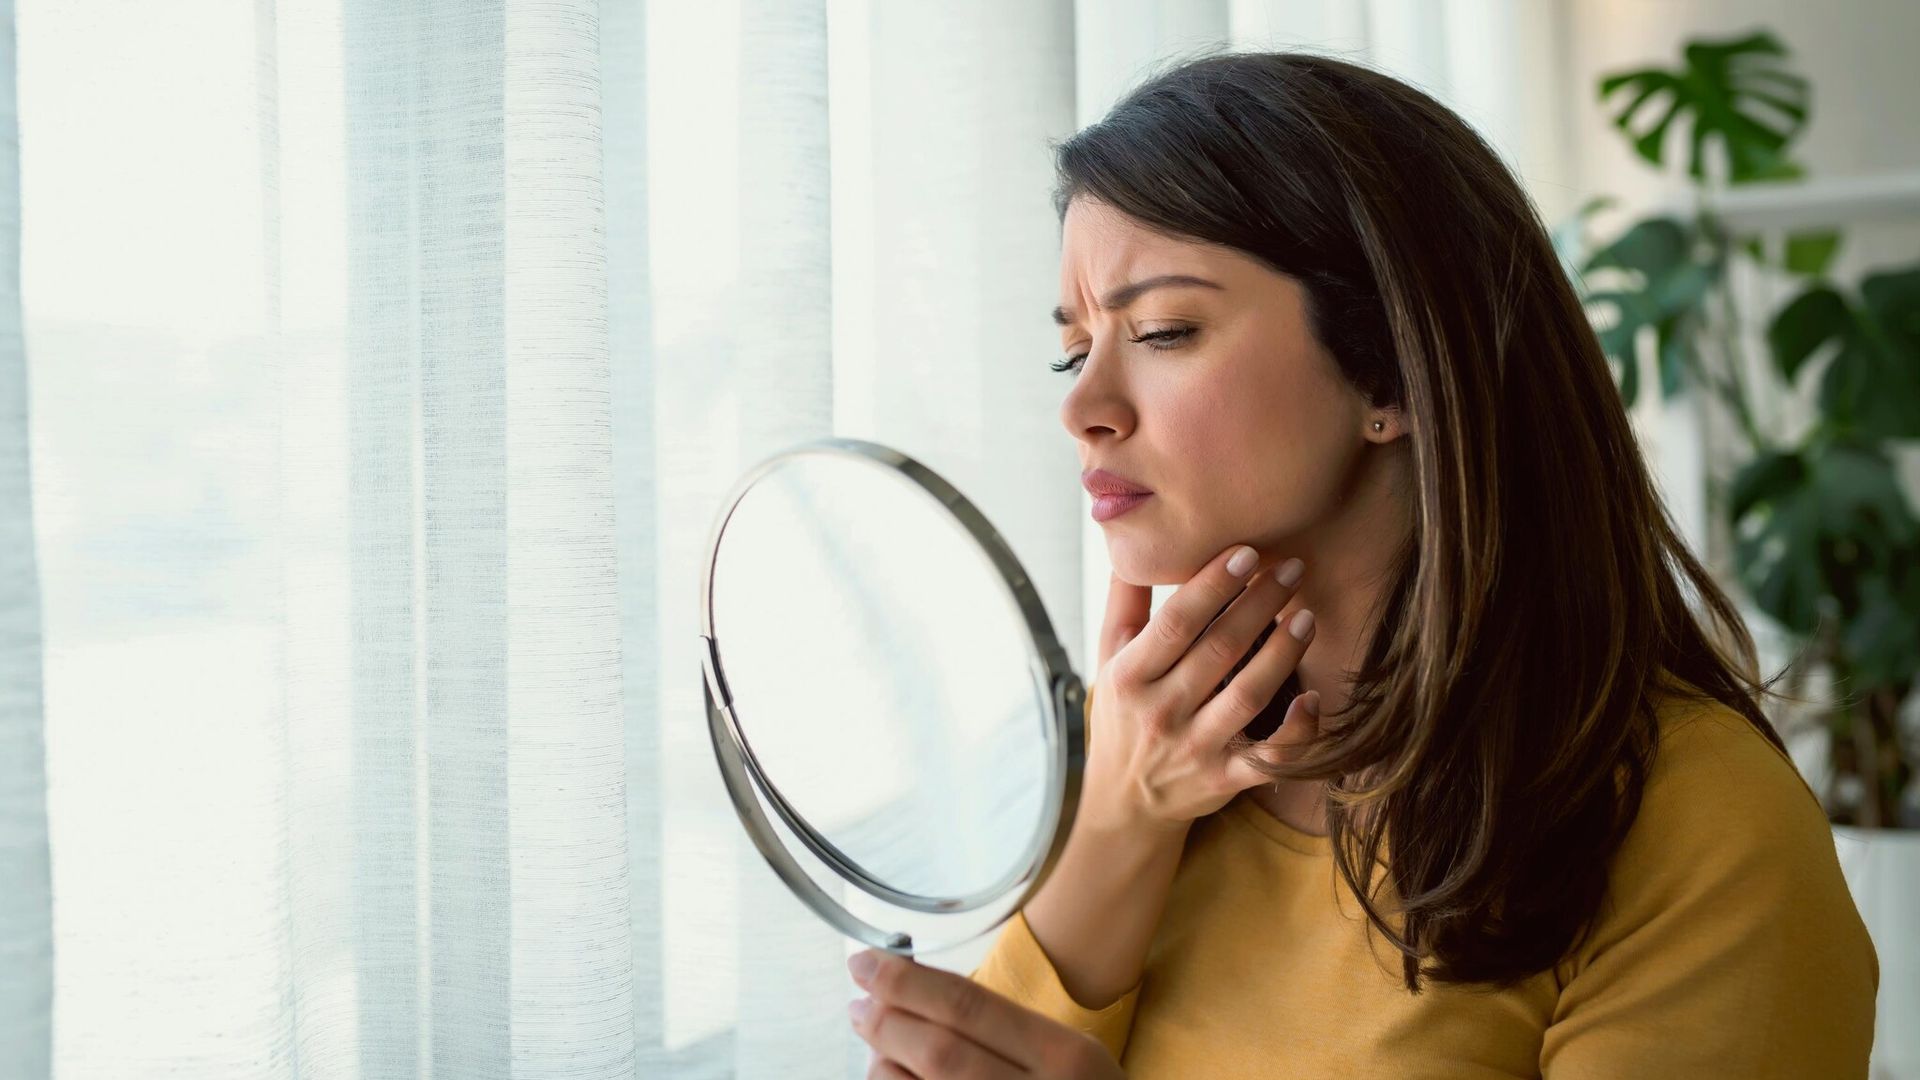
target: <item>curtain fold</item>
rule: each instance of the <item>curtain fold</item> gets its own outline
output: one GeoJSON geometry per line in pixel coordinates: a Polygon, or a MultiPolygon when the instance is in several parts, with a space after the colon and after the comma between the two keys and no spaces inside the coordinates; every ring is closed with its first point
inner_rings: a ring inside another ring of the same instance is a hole
{"type": "Polygon", "coordinates": [[[632,989],[629,993],[635,1077],[664,1077],[691,1074],[668,1050],[665,996],[657,991],[664,982],[666,936],[662,842],[665,821],[663,741],[659,725],[643,721],[657,712],[662,680],[659,651],[646,646],[659,636],[661,524],[657,515],[659,488],[649,222],[648,22],[646,4],[601,4],[598,31],[599,100],[608,358],[615,546],[615,597],[621,642],[620,688],[625,759],[625,827],[629,850],[626,888],[632,989]]]}
{"type": "MultiPolygon", "coordinates": [[[[419,459],[425,377],[421,343],[446,334],[425,312],[430,291],[418,253],[426,211],[417,204],[416,185],[447,201],[446,151],[418,132],[428,21],[423,5],[344,4],[341,16],[347,203],[344,417],[348,440],[347,551],[337,554],[349,602],[347,652],[350,693],[345,711],[310,714],[308,723],[343,726],[350,754],[321,783],[345,805],[348,861],[333,868],[345,876],[325,883],[337,906],[324,912],[349,963],[336,973],[352,986],[348,1010],[318,1034],[341,1046],[340,1075],[422,1075],[432,1052],[426,963],[434,940],[418,914],[430,899],[418,865],[431,857],[432,838],[415,803],[429,798],[422,779],[429,677],[420,658],[420,624],[432,619],[419,597],[425,536],[418,519],[424,462],[419,459]]],[[[328,1058],[310,1052],[302,1062],[317,1068],[328,1058]]]]}
{"type": "Polygon", "coordinates": [[[20,169],[13,6],[11,0],[0,0],[0,974],[0,1079],[38,1080],[50,1073],[52,1053],[53,936],[42,669],[42,618],[30,477],[27,376],[21,290],[20,169]]]}
{"type": "MultiPolygon", "coordinates": [[[[737,471],[785,447],[835,434],[834,412],[827,12],[823,1],[740,0],[737,130],[740,169],[737,254],[739,314],[729,328],[735,336],[727,406],[733,415],[734,445],[711,445],[737,471]]],[[[740,903],[734,1068],[741,1077],[837,1078],[847,1076],[864,1046],[850,1036],[844,1005],[850,999],[842,940],[789,892],[750,843],[735,842],[740,903]]]]}
{"type": "Polygon", "coordinates": [[[361,1075],[622,1076],[632,1071],[631,959],[611,412],[598,95],[599,50],[595,3],[349,3],[345,4],[348,237],[354,710],[351,787],[355,846],[349,888],[361,1075]]]}

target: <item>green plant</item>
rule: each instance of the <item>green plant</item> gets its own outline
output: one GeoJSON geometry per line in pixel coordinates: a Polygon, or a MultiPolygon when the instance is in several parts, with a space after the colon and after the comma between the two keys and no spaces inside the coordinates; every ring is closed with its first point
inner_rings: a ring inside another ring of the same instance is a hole
{"type": "Polygon", "coordinates": [[[1615,103],[1613,122],[1647,163],[1662,167],[1679,120],[1690,121],[1686,173],[1695,196],[1692,214],[1661,214],[1640,219],[1600,249],[1585,253],[1585,222],[1614,200],[1592,200],[1555,233],[1630,407],[1639,393],[1641,350],[1649,346],[1663,399],[1702,388],[1724,404],[1745,441],[1734,475],[1709,482],[1709,505],[1732,526],[1734,574],[1753,603],[1799,640],[1802,665],[1827,665],[1841,694],[1827,718],[1834,780],[1823,798],[1836,822],[1920,827],[1920,748],[1905,744],[1897,713],[1920,672],[1920,522],[1899,483],[1894,461],[1897,441],[1920,438],[1920,264],[1866,274],[1856,290],[1827,276],[1841,239],[1836,229],[1799,230],[1771,250],[1762,237],[1737,234],[1716,212],[1716,200],[1729,186],[1792,183],[1805,175],[1790,153],[1810,114],[1810,87],[1786,66],[1787,51],[1771,34],[1760,32],[1734,39],[1690,41],[1680,70],[1648,68],[1607,75],[1597,84],[1599,104],[1615,103]],[[1741,259],[1786,277],[1797,290],[1768,320],[1766,363],[1748,364],[1743,353],[1741,311],[1728,278],[1741,259]],[[1756,392],[1783,394],[1814,390],[1819,413],[1809,429],[1787,443],[1756,420],[1756,392]]]}

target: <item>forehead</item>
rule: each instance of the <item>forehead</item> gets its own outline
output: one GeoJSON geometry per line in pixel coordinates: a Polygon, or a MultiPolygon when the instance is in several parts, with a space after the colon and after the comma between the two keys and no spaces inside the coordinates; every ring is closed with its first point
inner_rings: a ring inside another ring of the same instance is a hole
{"type": "Polygon", "coordinates": [[[1060,307],[1053,320],[1061,323],[1062,314],[1084,317],[1086,305],[1116,293],[1122,286],[1168,276],[1198,277],[1224,290],[1243,283],[1248,269],[1240,253],[1224,247],[1166,234],[1089,196],[1073,199],[1063,220],[1060,290],[1060,307]]]}
{"type": "Polygon", "coordinates": [[[1070,203],[1063,222],[1062,245],[1062,280],[1068,280],[1076,273],[1094,273],[1131,268],[1144,259],[1193,259],[1204,256],[1205,245],[1168,236],[1100,201],[1081,196],[1070,203]]]}

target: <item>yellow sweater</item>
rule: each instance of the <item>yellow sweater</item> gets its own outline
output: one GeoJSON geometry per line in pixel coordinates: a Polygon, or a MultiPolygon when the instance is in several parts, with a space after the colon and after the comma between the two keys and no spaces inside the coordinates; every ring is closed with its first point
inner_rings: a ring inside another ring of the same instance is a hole
{"type": "Polygon", "coordinates": [[[1290,828],[1243,796],[1193,825],[1140,981],[1118,1000],[1093,1009],[1071,998],[1021,913],[1006,921],[972,979],[1040,1013],[1098,1037],[1134,1078],[1506,1078],[1864,1078],[1873,1031],[1879,962],[1839,869],[1829,822],[1792,763],[1730,708],[1675,699],[1660,711],[1661,742],[1641,810],[1614,862],[1597,930],[1573,957],[1504,992],[1427,982],[1418,996],[1405,991],[1398,954],[1375,932],[1370,956],[1363,915],[1333,869],[1328,838],[1290,828]]]}

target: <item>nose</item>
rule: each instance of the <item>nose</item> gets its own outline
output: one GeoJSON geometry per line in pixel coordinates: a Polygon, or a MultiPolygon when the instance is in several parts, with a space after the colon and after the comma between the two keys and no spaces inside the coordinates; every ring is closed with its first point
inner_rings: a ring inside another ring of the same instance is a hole
{"type": "Polygon", "coordinates": [[[1110,364],[1100,363],[1097,350],[1088,354],[1072,387],[1061,403],[1059,414],[1063,426],[1070,435],[1082,442],[1093,442],[1102,430],[1123,437],[1134,426],[1133,411],[1122,386],[1109,372],[1110,364]]]}

